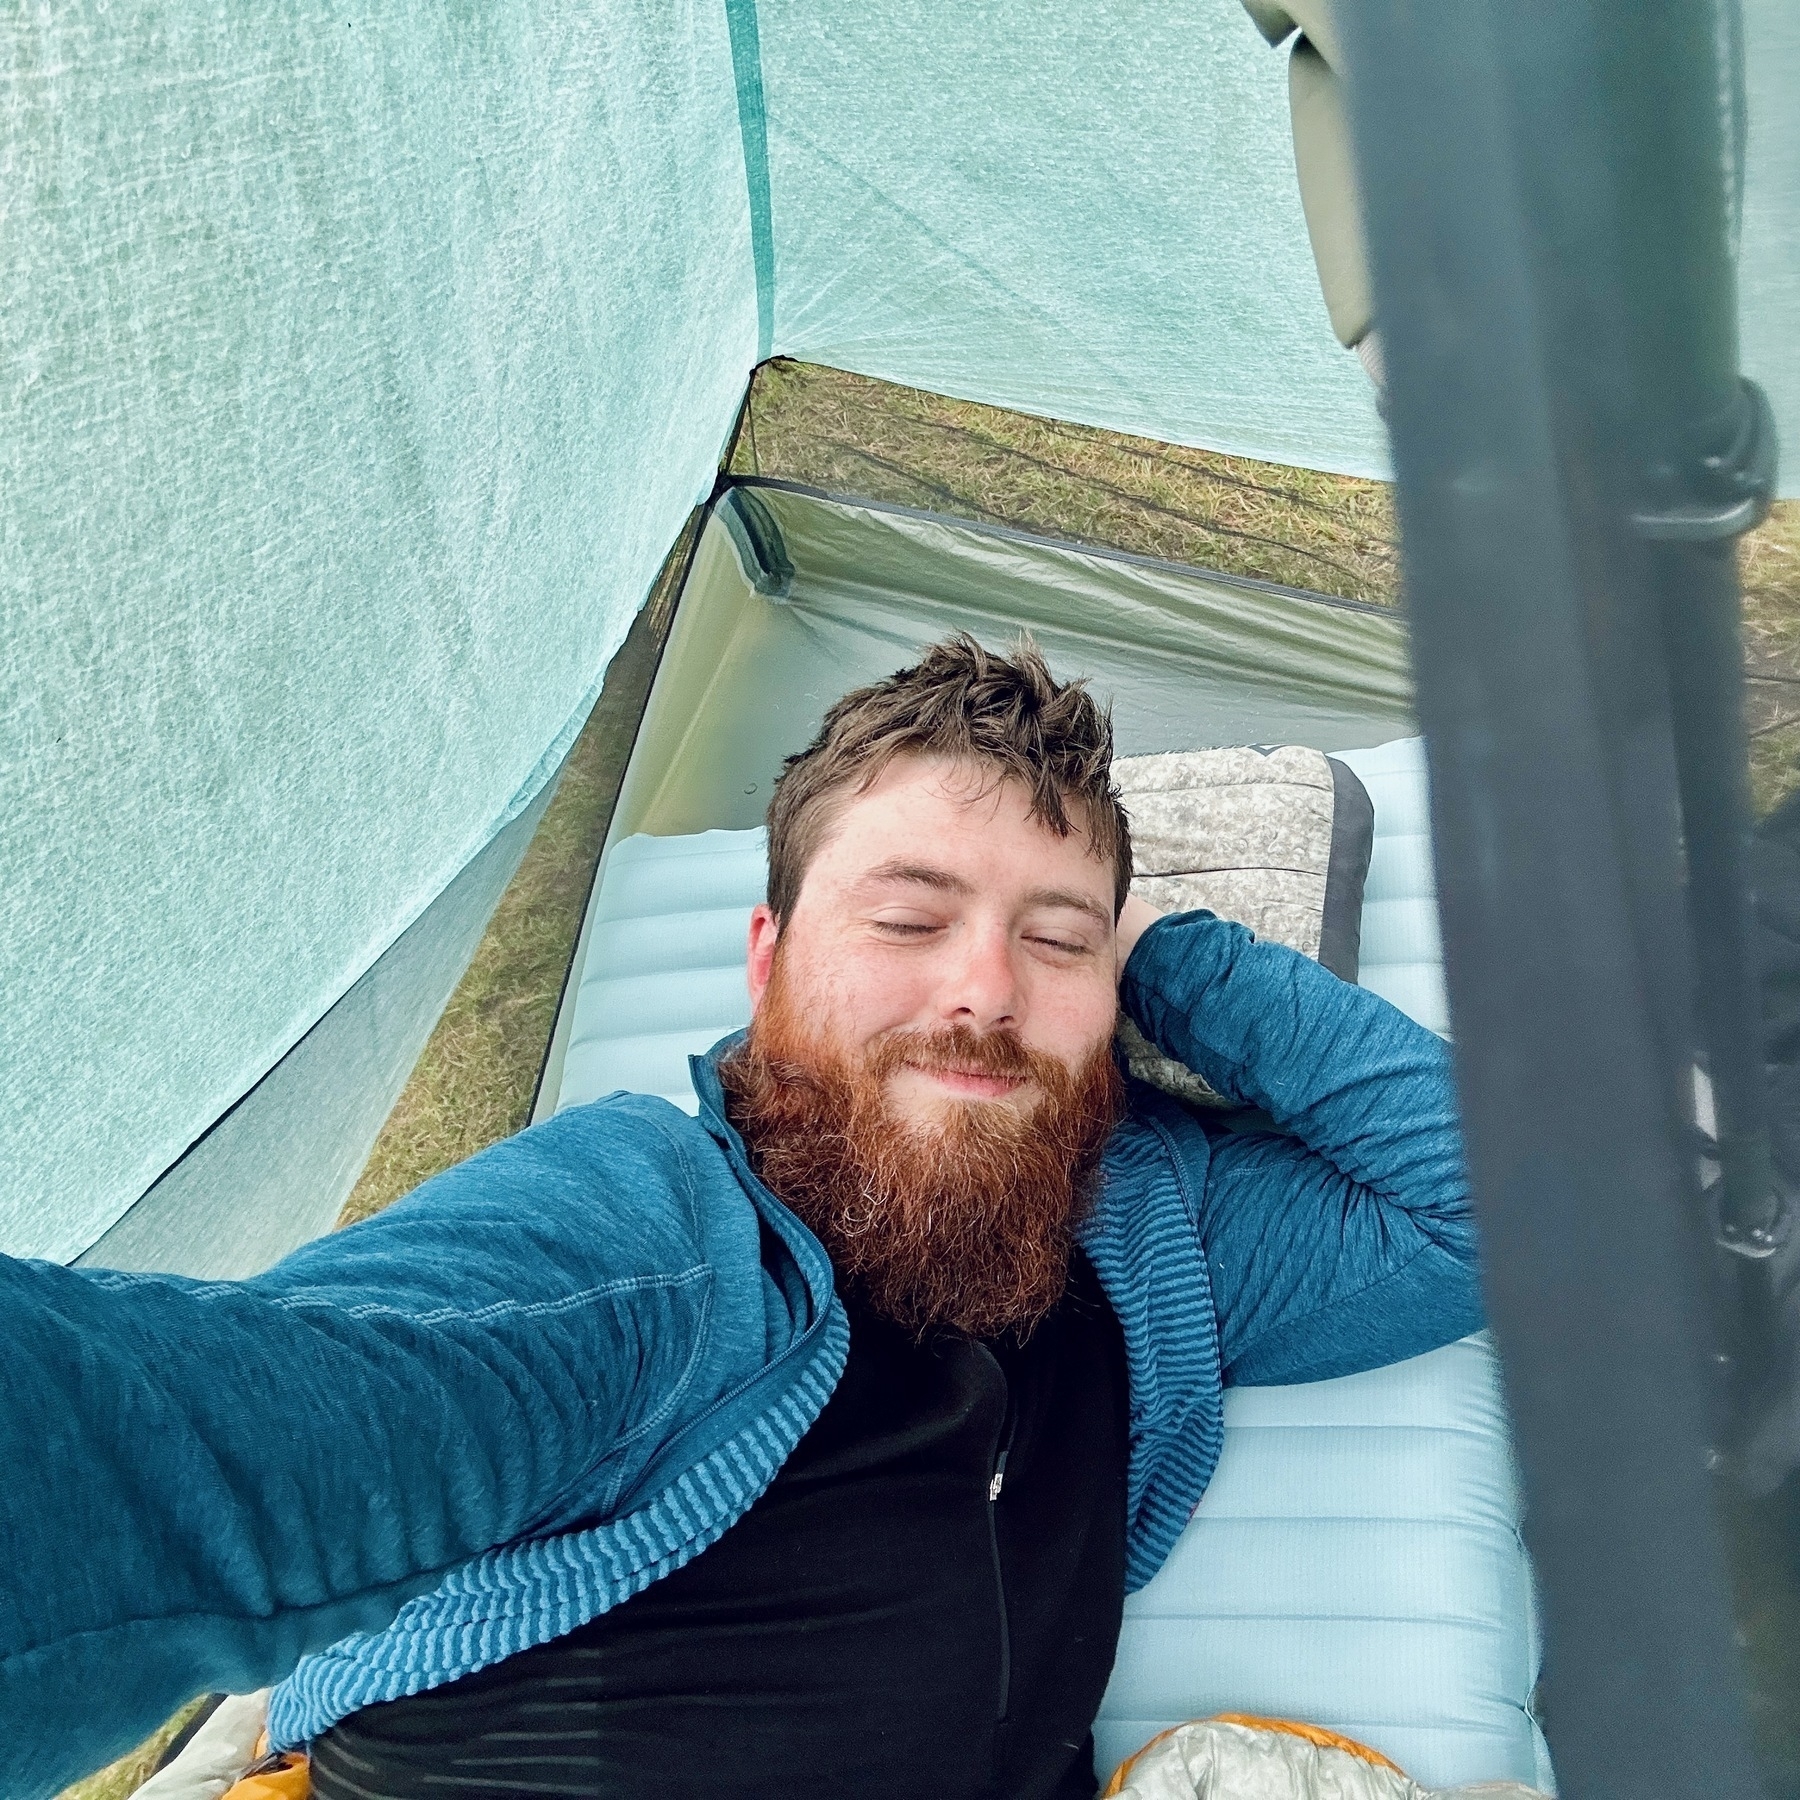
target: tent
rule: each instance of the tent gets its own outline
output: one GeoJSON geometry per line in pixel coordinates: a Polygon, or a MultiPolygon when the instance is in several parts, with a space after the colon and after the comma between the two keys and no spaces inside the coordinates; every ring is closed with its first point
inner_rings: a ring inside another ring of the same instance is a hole
{"type": "MultiPolygon", "coordinates": [[[[780,353],[1047,415],[1324,468],[1384,472],[1384,434],[1363,369],[1334,342],[1293,173],[1286,68],[1236,6],[892,5],[505,3],[470,14],[405,4],[363,18],[292,4],[275,17],[178,5],[148,18],[100,1],[22,14],[5,29],[0,582],[7,1031],[0,1038],[0,1246],[15,1254],[241,1274],[327,1224],[475,940],[669,547],[713,480],[751,369],[780,353]]],[[[1800,33],[1782,0],[1751,0],[1742,22],[1748,110],[1738,240],[1741,357],[1793,442],[1799,435],[1800,33]]],[[[1393,277],[1407,207],[1424,227],[1436,193],[1389,165],[1370,197],[1377,293],[1393,277]]],[[[1416,117],[1457,143],[1454,33],[1421,28],[1416,117]]],[[[1409,65],[1371,26],[1362,46],[1365,94],[1409,65]]],[[[1402,349],[1393,387],[1402,442],[1419,377],[1402,349]]],[[[1469,368],[1499,342],[1434,347],[1469,368]]],[[[1492,23],[1466,41],[1503,64],[1492,23]]]]}
{"type": "MultiPolygon", "coordinates": [[[[752,366],[777,352],[1027,410],[1324,468],[1386,466],[1370,384],[1330,335],[1293,177],[1283,63],[1226,0],[1170,8],[796,7],[779,4],[641,8],[619,4],[485,9],[478,28],[418,7],[355,20],[300,8],[282,23],[175,8],[146,31],[122,8],[32,17],[8,34],[4,597],[6,896],[0,1244],[65,1261],[90,1249],[405,939],[407,1020],[365,988],[356,1067],[186,1180],[267,1182],[271,1210],[304,1204],[276,1164],[352,1174],[437,1011],[521,834],[504,834],[544,791],[690,506],[707,492],[752,366]],[[298,1113],[339,1120],[343,1139],[290,1136],[298,1113]]],[[[1747,15],[1753,122],[1745,201],[1745,364],[1800,423],[1792,340],[1800,312],[1792,87],[1800,53],[1786,9],[1768,0],[1747,15]]]]}

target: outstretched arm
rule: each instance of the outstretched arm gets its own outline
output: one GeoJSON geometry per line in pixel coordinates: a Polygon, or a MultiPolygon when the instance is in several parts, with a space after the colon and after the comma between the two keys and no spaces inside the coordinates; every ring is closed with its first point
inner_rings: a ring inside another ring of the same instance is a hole
{"type": "Polygon", "coordinates": [[[587,1477],[645,1406],[673,1391],[704,1327],[707,1275],[686,1225],[687,1207],[649,1205],[671,1178],[598,1109],[585,1109],[453,1169],[380,1218],[306,1247],[255,1281],[206,1283],[0,1259],[0,1560],[0,1793],[47,1793],[130,1745],[195,1691],[256,1689],[283,1677],[303,1655],[356,1630],[381,1628],[404,1601],[471,1556],[582,1506],[587,1477]]]}
{"type": "Polygon", "coordinates": [[[1343,982],[1308,958],[1206,913],[1188,913],[1147,924],[1123,971],[1122,1003],[1150,1039],[1225,1096],[1269,1113],[1278,1132],[1210,1132],[1171,1104],[1168,1123],[1192,1170],[1204,1172],[1195,1195],[1219,1320],[1226,1378],[1241,1384],[1320,1379],[1412,1356],[1478,1329],[1482,1322],[1474,1231],[1448,1051],[1434,1035],[1370,992],[1343,982]]]}

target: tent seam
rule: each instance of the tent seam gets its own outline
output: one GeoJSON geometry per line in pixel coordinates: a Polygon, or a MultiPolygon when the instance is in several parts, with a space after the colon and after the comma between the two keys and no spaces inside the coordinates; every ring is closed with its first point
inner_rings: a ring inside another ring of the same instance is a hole
{"type": "Polygon", "coordinates": [[[757,302],[758,332],[757,363],[766,360],[772,352],[774,309],[774,252],[766,106],[756,0],[724,0],[726,12],[744,162],[757,302]]]}

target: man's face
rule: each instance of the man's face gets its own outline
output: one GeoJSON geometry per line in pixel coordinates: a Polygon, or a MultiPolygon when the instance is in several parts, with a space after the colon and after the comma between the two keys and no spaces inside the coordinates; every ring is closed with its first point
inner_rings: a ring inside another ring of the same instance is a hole
{"type": "MultiPolygon", "coordinates": [[[[1029,816],[1026,792],[979,769],[937,760],[899,758],[866,792],[849,797],[806,868],[798,900],[779,929],[786,1003],[825,1047],[851,1062],[862,1062],[890,1036],[911,1041],[997,1032],[1077,1073],[1109,1038],[1115,1024],[1118,966],[1114,929],[1114,871],[1092,854],[1081,822],[1064,838],[1029,816]]],[[[961,1103],[990,1102],[1029,1117],[1045,1096],[1028,1073],[994,1073],[929,1056],[902,1060],[884,1078],[891,1116],[928,1129],[961,1103]]],[[[757,908],[751,923],[748,968],[753,1004],[760,1007],[769,982],[779,927],[766,906],[757,908]]]]}
{"type": "Polygon", "coordinates": [[[1094,1190],[1102,1151],[1123,1099],[1111,1051],[1117,977],[1112,868],[1090,856],[1084,829],[1061,838],[1029,817],[1025,792],[981,770],[916,758],[895,762],[867,792],[847,798],[805,870],[798,899],[780,929],[765,906],[752,915],[749,974],[756,1015],[746,1042],[720,1066],[729,1108],[763,1180],[821,1240],[839,1277],[859,1285],[875,1312],[920,1334],[944,1325],[980,1337],[1030,1331],[1064,1293],[1075,1231],[1094,1190]]]}

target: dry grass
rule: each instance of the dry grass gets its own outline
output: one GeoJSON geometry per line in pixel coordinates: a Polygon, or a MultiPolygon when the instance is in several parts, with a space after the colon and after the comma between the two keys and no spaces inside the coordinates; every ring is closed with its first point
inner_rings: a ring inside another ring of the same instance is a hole
{"type": "MultiPolygon", "coordinates": [[[[1002,411],[808,365],[776,363],[761,370],[731,468],[1387,604],[1398,598],[1399,572],[1390,492],[1386,484],[1267,465],[1002,411]]],[[[520,1128],[527,1118],[609,810],[619,745],[596,714],[571,755],[558,791],[347,1202],[340,1223],[367,1217],[444,1168],[520,1128]]],[[[1768,807],[1800,782],[1800,506],[1790,501],[1743,546],[1747,665],[1752,674],[1752,765],[1759,805],[1768,807]]],[[[118,1800],[139,1784],[189,1709],[146,1746],[71,1791],[66,1800],[118,1800]]]]}
{"type": "Polygon", "coordinates": [[[169,1744],[202,1703],[198,1697],[181,1709],[153,1736],[129,1754],[65,1791],[59,1800],[124,1800],[148,1779],[169,1744]]]}
{"type": "Polygon", "coordinates": [[[1398,566],[1390,493],[1386,484],[1275,466],[958,401],[817,366],[777,361],[759,371],[733,472],[775,475],[812,485],[1371,601],[1390,602],[1398,593],[1398,566]]]}
{"type": "Polygon", "coordinates": [[[340,1227],[372,1215],[429,1178],[525,1125],[606,825],[603,797],[609,786],[606,734],[592,719],[571,752],[556,791],[474,954],[385,1125],[339,1218],[340,1227]]]}
{"type": "Polygon", "coordinates": [[[1745,641],[1752,782],[1759,811],[1768,811],[1800,784],[1800,500],[1780,503],[1766,523],[1744,540],[1740,560],[1744,597],[1745,641]]]}

